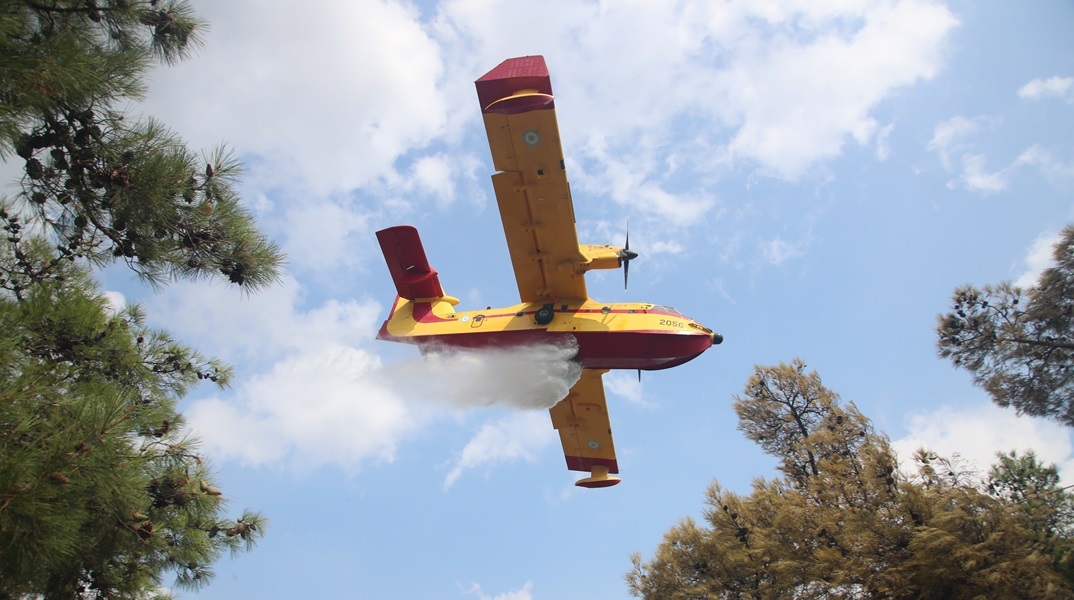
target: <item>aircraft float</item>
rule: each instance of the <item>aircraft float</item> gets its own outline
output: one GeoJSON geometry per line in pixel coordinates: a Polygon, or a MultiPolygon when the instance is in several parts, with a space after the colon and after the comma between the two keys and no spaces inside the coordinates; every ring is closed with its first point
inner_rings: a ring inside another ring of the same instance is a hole
{"type": "Polygon", "coordinates": [[[584,275],[590,270],[623,268],[626,282],[630,261],[639,256],[629,249],[629,236],[624,247],[578,243],[573,206],[566,174],[549,74],[542,55],[507,59],[475,82],[496,172],[492,180],[521,301],[515,306],[469,311],[455,310],[459,300],[444,293],[436,271],[431,268],[416,229],[403,224],[376,233],[398,295],[377,339],[414,344],[423,349],[469,349],[571,342],[577,345],[576,359],[582,366],[581,377],[563,400],[550,409],[552,425],[559,432],[568,469],[591,474],[575,483],[592,489],[619,484],[618,471],[602,377],[609,369],[654,370],[670,368],[691,360],[722,340],[721,335],[667,306],[644,303],[603,303],[588,297],[584,275]]]}

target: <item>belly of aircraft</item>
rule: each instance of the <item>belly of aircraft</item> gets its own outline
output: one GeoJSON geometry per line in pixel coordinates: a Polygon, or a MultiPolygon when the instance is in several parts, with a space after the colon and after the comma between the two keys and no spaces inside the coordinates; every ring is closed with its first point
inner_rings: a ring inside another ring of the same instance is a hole
{"type": "Polygon", "coordinates": [[[542,344],[576,344],[579,349],[575,357],[586,368],[603,369],[658,370],[677,366],[695,358],[713,345],[711,335],[690,332],[644,331],[614,332],[550,332],[539,330],[524,330],[418,336],[393,339],[419,345],[425,351],[436,351],[440,349],[472,349],[495,348],[542,344]]]}

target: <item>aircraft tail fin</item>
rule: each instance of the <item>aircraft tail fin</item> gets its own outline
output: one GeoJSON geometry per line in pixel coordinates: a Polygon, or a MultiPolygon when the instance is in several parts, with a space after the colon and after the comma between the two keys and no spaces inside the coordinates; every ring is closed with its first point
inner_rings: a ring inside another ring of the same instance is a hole
{"type": "Polygon", "coordinates": [[[418,233],[414,226],[402,225],[389,228],[376,232],[387,265],[400,297],[412,300],[431,300],[445,297],[436,272],[429,264],[418,233]]]}

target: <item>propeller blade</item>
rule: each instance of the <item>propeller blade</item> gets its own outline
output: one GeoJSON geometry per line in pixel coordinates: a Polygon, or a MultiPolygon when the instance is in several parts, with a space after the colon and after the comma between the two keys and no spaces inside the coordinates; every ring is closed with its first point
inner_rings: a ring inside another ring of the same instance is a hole
{"type": "Polygon", "coordinates": [[[624,273],[624,289],[628,289],[629,262],[638,257],[638,253],[630,251],[629,240],[629,221],[627,221],[626,238],[624,247],[621,251],[619,257],[623,267],[624,273]]]}

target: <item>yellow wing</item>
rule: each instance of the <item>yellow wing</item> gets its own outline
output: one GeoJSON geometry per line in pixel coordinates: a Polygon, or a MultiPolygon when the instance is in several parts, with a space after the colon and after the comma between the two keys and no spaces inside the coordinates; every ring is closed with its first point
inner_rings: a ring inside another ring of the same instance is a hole
{"type": "Polygon", "coordinates": [[[575,483],[583,487],[607,487],[620,482],[619,478],[608,476],[619,472],[614,447],[602,380],[603,370],[583,369],[581,377],[572,388],[566,398],[550,409],[553,427],[559,431],[568,469],[572,470],[590,472],[590,476],[575,483]]]}
{"type": "Polygon", "coordinates": [[[579,246],[572,203],[549,78],[543,57],[532,56],[506,60],[476,82],[495,169],[499,172],[492,177],[496,196],[520,295],[522,301],[550,303],[557,300],[587,298],[584,273],[587,260],[579,246]]]}

